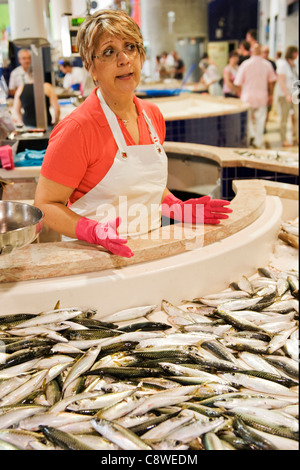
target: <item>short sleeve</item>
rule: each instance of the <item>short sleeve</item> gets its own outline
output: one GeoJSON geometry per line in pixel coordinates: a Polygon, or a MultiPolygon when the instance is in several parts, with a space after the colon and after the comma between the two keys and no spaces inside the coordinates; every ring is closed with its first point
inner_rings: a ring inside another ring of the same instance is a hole
{"type": "Polygon", "coordinates": [[[49,142],[41,170],[41,174],[45,177],[63,185],[74,188],[78,186],[84,175],[89,163],[85,136],[80,125],[70,119],[68,123],[58,124],[52,133],[49,142]]]}

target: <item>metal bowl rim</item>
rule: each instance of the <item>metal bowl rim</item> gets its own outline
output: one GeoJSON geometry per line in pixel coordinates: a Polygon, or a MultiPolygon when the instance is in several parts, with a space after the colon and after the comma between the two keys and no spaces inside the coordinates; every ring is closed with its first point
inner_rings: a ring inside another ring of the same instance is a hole
{"type": "Polygon", "coordinates": [[[2,233],[0,233],[0,236],[8,234],[11,234],[16,233],[25,229],[28,228],[28,229],[35,226],[40,223],[41,223],[44,217],[44,214],[42,210],[37,207],[30,204],[21,202],[13,201],[6,201],[0,200],[0,207],[3,203],[4,206],[6,202],[7,203],[14,205],[20,205],[28,207],[31,207],[37,210],[40,214],[40,219],[35,222],[29,225],[26,225],[22,227],[2,233]]]}

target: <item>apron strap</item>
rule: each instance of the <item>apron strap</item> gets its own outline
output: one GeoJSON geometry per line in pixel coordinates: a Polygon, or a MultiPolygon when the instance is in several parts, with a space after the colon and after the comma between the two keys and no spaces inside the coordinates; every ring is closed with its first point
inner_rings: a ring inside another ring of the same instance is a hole
{"type": "Polygon", "coordinates": [[[106,103],[103,97],[99,88],[97,90],[97,94],[103,109],[103,110],[113,134],[118,147],[122,158],[126,159],[127,157],[127,146],[122,132],[118,123],[117,117],[116,116],[109,107],[106,103]]]}
{"type": "MultiPolygon", "coordinates": [[[[97,90],[97,94],[110,127],[112,129],[114,137],[120,152],[122,158],[127,159],[127,145],[123,134],[120,127],[116,116],[106,103],[103,97],[99,88],[97,90]]],[[[150,133],[151,138],[156,147],[159,152],[161,152],[161,148],[159,139],[156,131],[145,111],[143,109],[143,114],[150,133]]]]}

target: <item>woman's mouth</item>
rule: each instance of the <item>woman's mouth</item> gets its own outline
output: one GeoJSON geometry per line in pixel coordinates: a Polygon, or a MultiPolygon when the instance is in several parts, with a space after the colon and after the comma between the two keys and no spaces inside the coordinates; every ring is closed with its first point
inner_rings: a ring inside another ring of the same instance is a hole
{"type": "Polygon", "coordinates": [[[117,76],[117,79],[124,80],[128,80],[132,78],[133,74],[134,73],[128,73],[126,74],[125,74],[117,76]]]}

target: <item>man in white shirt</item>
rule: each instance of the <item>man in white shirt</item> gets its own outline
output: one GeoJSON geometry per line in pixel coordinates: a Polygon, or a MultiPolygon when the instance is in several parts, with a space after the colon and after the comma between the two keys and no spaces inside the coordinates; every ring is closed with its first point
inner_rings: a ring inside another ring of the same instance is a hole
{"type": "Polygon", "coordinates": [[[29,49],[22,48],[18,52],[18,60],[20,65],[13,70],[10,75],[9,82],[9,94],[13,97],[18,87],[22,85],[27,84],[33,83],[33,80],[31,66],[31,53],[29,49]]]}
{"type": "Polygon", "coordinates": [[[64,61],[60,63],[60,68],[61,72],[65,75],[63,81],[63,88],[66,89],[71,89],[73,85],[82,84],[84,79],[84,71],[82,67],[73,67],[69,61],[64,61]]]}

